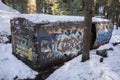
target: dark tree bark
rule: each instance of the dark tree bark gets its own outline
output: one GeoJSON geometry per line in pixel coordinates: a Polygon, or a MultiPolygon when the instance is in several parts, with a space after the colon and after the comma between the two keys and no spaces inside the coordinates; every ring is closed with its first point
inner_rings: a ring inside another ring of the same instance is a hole
{"type": "Polygon", "coordinates": [[[37,8],[36,6],[37,10],[37,13],[42,13],[43,11],[43,0],[36,0],[36,2],[37,8]]]}
{"type": "Polygon", "coordinates": [[[90,59],[89,52],[90,48],[91,38],[90,39],[91,35],[91,31],[92,21],[92,13],[93,1],[95,0],[84,0],[84,5],[85,3],[84,7],[85,13],[85,24],[84,37],[84,44],[83,49],[82,60],[81,61],[83,62],[90,59]]]}
{"type": "Polygon", "coordinates": [[[117,24],[118,25],[119,24],[119,20],[120,10],[120,4],[119,0],[114,0],[116,1],[115,14],[115,21],[117,24]]]}

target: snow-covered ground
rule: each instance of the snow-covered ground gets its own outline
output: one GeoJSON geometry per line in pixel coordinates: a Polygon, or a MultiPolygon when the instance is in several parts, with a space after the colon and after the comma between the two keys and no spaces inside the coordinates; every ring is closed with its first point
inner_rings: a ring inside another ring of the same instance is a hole
{"type": "MultiPolygon", "coordinates": [[[[55,71],[54,72],[54,73],[49,76],[46,80],[120,80],[120,45],[114,46],[113,47],[111,43],[115,42],[120,41],[120,29],[117,30],[114,30],[113,33],[112,37],[109,43],[102,46],[98,48],[99,50],[112,47],[115,50],[111,51],[108,51],[108,56],[106,59],[105,57],[102,63],[99,62],[99,61],[101,57],[97,55],[96,54],[96,50],[91,50],[90,53],[90,60],[89,60],[83,63],[79,61],[81,61],[81,55],[75,58],[70,61],[66,62],[65,65],[64,65],[55,71]]],[[[16,76],[18,80],[19,79],[25,79],[29,78],[33,79],[38,73],[33,70],[26,65],[15,57],[12,53],[12,49],[11,44],[8,44],[0,43],[0,80],[13,80],[16,76]]],[[[16,16],[19,16],[20,14],[19,12],[3,4],[0,0],[0,34],[5,34],[9,35],[11,34],[10,29],[10,19],[16,16]]],[[[30,18],[26,15],[22,15],[24,16],[30,18]]],[[[32,16],[33,17],[34,17],[33,13],[32,16]]],[[[43,13],[42,17],[44,15],[43,13]]],[[[58,17],[57,20],[59,20],[58,17]]],[[[63,17],[65,18],[64,15],[63,17]]],[[[77,18],[76,19],[77,21],[77,18]]]]}
{"type": "Polygon", "coordinates": [[[1,79],[6,80],[13,80],[13,78],[18,77],[18,79],[21,79],[34,78],[37,73],[37,72],[34,71],[27,66],[22,62],[16,58],[16,57],[12,55],[12,51],[11,44],[0,44],[0,80],[3,80],[1,79]]]}

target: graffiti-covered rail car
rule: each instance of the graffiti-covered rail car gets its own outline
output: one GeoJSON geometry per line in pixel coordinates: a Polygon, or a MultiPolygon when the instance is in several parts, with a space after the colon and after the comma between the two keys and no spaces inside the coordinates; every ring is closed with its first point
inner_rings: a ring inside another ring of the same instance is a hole
{"type": "Polygon", "coordinates": [[[82,53],[83,40],[84,30],[84,26],[83,22],[73,22],[75,23],[69,22],[56,22],[40,24],[35,24],[31,22],[26,19],[22,18],[15,18],[11,20],[11,24],[12,38],[13,53],[26,60],[28,60],[32,62],[37,63],[40,68],[44,68],[49,65],[53,64],[54,65],[56,64],[65,62],[67,60],[71,59],[76,56],[82,53]]]}
{"type": "MultiPolygon", "coordinates": [[[[99,20],[94,22],[93,20],[92,24],[92,28],[91,33],[92,31],[92,36],[91,41],[92,39],[91,43],[92,41],[92,46],[90,47],[94,48],[97,48],[102,45],[106,43],[108,43],[111,38],[113,29],[113,24],[110,20],[106,20],[104,21],[104,19],[100,19],[103,20],[103,21],[99,21],[99,20]]],[[[93,17],[93,19],[94,19],[94,18],[93,17]]],[[[98,17],[98,19],[99,19],[99,18],[98,17]]]]}
{"type": "MultiPolygon", "coordinates": [[[[82,53],[83,44],[84,28],[84,20],[78,21],[66,21],[62,22],[62,21],[53,22],[49,22],[35,23],[27,19],[18,17],[19,18],[15,18],[11,19],[11,23],[12,41],[12,46],[14,55],[31,65],[32,67],[36,68],[36,67],[40,69],[38,70],[44,70],[50,66],[60,65],[61,64],[77,56],[82,53]]],[[[110,21],[103,21],[99,22],[93,21],[91,33],[91,48],[95,48],[109,41],[110,38],[112,34],[112,23],[111,25],[110,21]]]]}

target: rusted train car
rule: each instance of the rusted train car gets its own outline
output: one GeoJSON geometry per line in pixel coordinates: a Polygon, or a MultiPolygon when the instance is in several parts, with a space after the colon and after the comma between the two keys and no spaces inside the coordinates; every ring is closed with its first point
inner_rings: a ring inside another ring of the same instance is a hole
{"type": "MultiPolygon", "coordinates": [[[[30,65],[34,68],[36,69],[37,67],[40,71],[43,70],[44,70],[51,66],[53,67],[57,65],[60,65],[66,61],[67,61],[77,56],[82,53],[83,44],[84,28],[84,19],[79,21],[54,21],[52,22],[44,21],[40,23],[35,23],[27,19],[19,17],[11,19],[11,26],[12,42],[13,54],[15,55],[23,61],[27,62],[30,65]]],[[[100,46],[101,45],[106,43],[109,42],[110,39],[112,34],[113,26],[111,22],[112,21],[107,20],[95,21],[97,20],[93,18],[92,28],[91,33],[92,33],[91,38],[91,48],[95,48],[100,46]]]]}

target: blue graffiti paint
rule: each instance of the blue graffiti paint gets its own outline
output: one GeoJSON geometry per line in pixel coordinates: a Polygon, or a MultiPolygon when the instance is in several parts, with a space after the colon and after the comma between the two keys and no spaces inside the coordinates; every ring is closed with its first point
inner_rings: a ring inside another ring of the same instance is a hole
{"type": "Polygon", "coordinates": [[[112,33],[111,32],[108,28],[107,30],[102,30],[98,31],[97,42],[101,43],[102,42],[106,41],[110,39],[112,33]]]}

